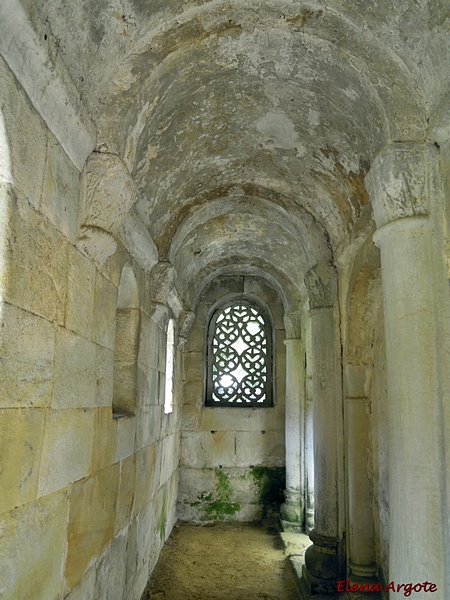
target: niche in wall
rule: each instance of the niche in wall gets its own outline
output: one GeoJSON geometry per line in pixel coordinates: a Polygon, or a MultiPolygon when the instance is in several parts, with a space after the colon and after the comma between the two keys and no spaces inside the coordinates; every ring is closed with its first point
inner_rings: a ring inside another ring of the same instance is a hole
{"type": "Polygon", "coordinates": [[[131,265],[126,264],[123,268],[119,284],[116,314],[116,322],[114,368],[113,415],[117,417],[134,415],[136,410],[137,388],[137,371],[139,336],[140,318],[138,288],[135,275],[131,265]]]}

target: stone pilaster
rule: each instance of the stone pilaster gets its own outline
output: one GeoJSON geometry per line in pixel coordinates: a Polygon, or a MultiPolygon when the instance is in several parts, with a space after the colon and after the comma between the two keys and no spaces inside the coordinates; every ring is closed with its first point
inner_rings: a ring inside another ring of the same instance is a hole
{"type": "MultiPolygon", "coordinates": [[[[430,214],[436,194],[442,194],[439,184],[439,157],[437,148],[431,144],[406,143],[393,145],[384,149],[376,159],[366,179],[366,186],[370,195],[378,228],[374,240],[381,252],[386,349],[389,438],[389,500],[390,520],[389,579],[398,582],[434,582],[444,598],[444,537],[442,426],[438,360],[439,333],[437,323],[436,266],[433,254],[433,229],[430,214]]],[[[422,593],[412,592],[411,598],[422,598],[422,593]]]]}
{"type": "Polygon", "coordinates": [[[304,501],[304,454],[302,450],[304,439],[303,433],[304,429],[305,379],[305,363],[302,339],[285,339],[286,351],[286,405],[285,409],[286,465],[286,479],[285,502],[280,508],[283,530],[288,531],[303,531],[305,502],[304,501]]]}

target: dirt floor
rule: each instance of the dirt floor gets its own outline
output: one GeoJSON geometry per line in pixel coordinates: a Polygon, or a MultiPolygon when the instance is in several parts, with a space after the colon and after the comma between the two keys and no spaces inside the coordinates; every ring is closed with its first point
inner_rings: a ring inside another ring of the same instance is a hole
{"type": "Polygon", "coordinates": [[[142,600],[298,600],[295,584],[274,523],[269,522],[261,525],[242,523],[217,523],[208,526],[184,523],[176,525],[162,551],[157,565],[142,600]]]}

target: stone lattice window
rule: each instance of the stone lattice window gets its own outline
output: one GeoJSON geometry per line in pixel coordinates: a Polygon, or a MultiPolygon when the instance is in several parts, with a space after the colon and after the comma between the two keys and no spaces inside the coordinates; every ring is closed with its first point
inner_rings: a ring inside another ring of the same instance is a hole
{"type": "Polygon", "coordinates": [[[210,321],[208,333],[207,366],[208,367],[206,406],[223,406],[256,407],[272,405],[272,359],[271,328],[268,316],[260,306],[248,300],[239,299],[220,306],[214,313],[210,321]]]}

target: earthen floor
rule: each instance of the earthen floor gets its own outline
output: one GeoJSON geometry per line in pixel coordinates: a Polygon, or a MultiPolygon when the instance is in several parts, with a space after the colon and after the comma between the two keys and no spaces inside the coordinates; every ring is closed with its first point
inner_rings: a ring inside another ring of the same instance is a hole
{"type": "Polygon", "coordinates": [[[267,522],[261,525],[242,523],[216,523],[210,526],[182,523],[177,525],[163,548],[157,565],[141,600],[296,600],[298,596],[293,576],[283,549],[283,544],[273,523],[267,522]]]}

